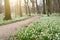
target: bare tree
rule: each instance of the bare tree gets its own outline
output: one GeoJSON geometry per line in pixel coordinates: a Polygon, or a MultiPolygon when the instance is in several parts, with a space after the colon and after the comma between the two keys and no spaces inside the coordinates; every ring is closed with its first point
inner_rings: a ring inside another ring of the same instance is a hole
{"type": "Polygon", "coordinates": [[[37,14],[40,13],[38,3],[37,5],[37,0],[35,0],[36,2],[36,4],[37,14]]]}
{"type": "Polygon", "coordinates": [[[46,14],[45,6],[46,8],[45,4],[45,0],[43,0],[43,14],[46,14]]]}
{"type": "Polygon", "coordinates": [[[60,14],[60,0],[57,0],[58,6],[58,10],[60,14]]]}
{"type": "Polygon", "coordinates": [[[0,15],[2,12],[2,0],[0,0],[0,15]]]}
{"type": "Polygon", "coordinates": [[[17,17],[18,9],[18,0],[16,0],[15,9],[15,17],[17,17]]]}
{"type": "Polygon", "coordinates": [[[27,7],[27,0],[24,0],[25,8],[27,16],[28,14],[28,13],[27,10],[28,12],[27,7]]]}
{"type": "Polygon", "coordinates": [[[19,4],[20,10],[20,15],[22,18],[22,11],[21,0],[19,4]]]}
{"type": "Polygon", "coordinates": [[[5,8],[5,15],[4,20],[8,20],[11,19],[11,14],[10,5],[9,0],[4,0],[5,8]]]}
{"type": "Polygon", "coordinates": [[[27,7],[29,17],[31,13],[30,11],[29,2],[29,0],[27,0],[27,7]]]}
{"type": "Polygon", "coordinates": [[[32,12],[35,13],[35,9],[34,0],[30,0],[32,4],[32,12]]]}
{"type": "Polygon", "coordinates": [[[46,0],[46,3],[47,13],[48,17],[50,13],[51,15],[51,0],[46,0]]]}

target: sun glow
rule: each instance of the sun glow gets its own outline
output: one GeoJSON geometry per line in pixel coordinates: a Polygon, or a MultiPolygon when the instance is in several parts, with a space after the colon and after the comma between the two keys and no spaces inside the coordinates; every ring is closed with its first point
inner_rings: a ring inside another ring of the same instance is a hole
{"type": "Polygon", "coordinates": [[[16,0],[10,0],[10,4],[12,5],[15,5],[16,0]]]}
{"type": "MultiPolygon", "coordinates": [[[[10,4],[11,5],[15,5],[16,0],[9,0],[10,4]]],[[[2,0],[2,5],[4,5],[4,0],[2,0]]]]}

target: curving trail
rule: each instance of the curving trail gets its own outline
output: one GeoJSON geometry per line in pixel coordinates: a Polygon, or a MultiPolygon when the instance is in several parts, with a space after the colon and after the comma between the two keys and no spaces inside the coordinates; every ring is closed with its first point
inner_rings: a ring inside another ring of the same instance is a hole
{"type": "Polygon", "coordinates": [[[13,23],[1,26],[0,27],[0,40],[7,40],[7,36],[8,37],[15,33],[16,32],[21,28],[27,25],[32,22],[33,22],[41,17],[39,16],[35,16],[33,17],[32,17],[23,21],[13,23]]]}

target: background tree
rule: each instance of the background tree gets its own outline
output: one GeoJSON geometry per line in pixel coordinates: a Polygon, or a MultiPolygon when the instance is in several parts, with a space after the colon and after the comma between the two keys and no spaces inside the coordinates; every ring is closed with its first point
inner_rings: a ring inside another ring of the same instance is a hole
{"type": "Polygon", "coordinates": [[[35,13],[35,9],[34,0],[30,0],[32,4],[32,12],[35,13]]]}
{"type": "Polygon", "coordinates": [[[45,0],[43,0],[43,14],[46,14],[45,7],[46,7],[45,4],[45,0]]]}
{"type": "Polygon", "coordinates": [[[57,4],[56,0],[52,0],[52,11],[53,13],[57,12],[57,7],[56,9],[57,5],[57,4]]]}
{"type": "Polygon", "coordinates": [[[20,15],[22,18],[22,12],[21,1],[19,0],[19,5],[20,11],[20,15]]]}
{"type": "Polygon", "coordinates": [[[8,20],[11,19],[11,14],[10,5],[9,0],[4,0],[5,8],[5,15],[4,20],[8,20]]]}
{"type": "Polygon", "coordinates": [[[60,0],[57,0],[58,6],[58,10],[60,14],[60,0]]]}
{"type": "Polygon", "coordinates": [[[18,8],[19,10],[18,5],[19,0],[16,0],[15,9],[15,16],[16,18],[19,14],[18,13],[18,8]]]}
{"type": "Polygon", "coordinates": [[[46,3],[47,13],[48,17],[50,13],[51,15],[51,0],[46,0],[46,3]]]}
{"type": "Polygon", "coordinates": [[[40,13],[38,4],[37,1],[39,0],[35,0],[36,2],[36,4],[37,14],[40,13]]]}
{"type": "Polygon", "coordinates": [[[2,0],[0,0],[0,15],[2,12],[2,0]]]}
{"type": "Polygon", "coordinates": [[[28,16],[28,13],[27,10],[28,12],[27,7],[27,0],[24,0],[24,2],[26,13],[28,16]]]}
{"type": "Polygon", "coordinates": [[[27,4],[28,12],[29,17],[31,13],[30,10],[29,4],[29,0],[27,0],[27,4]]]}

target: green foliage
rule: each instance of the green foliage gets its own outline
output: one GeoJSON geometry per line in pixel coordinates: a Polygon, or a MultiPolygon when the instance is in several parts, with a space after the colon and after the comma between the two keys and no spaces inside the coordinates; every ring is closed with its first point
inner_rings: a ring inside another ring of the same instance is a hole
{"type": "Polygon", "coordinates": [[[56,16],[52,17],[42,17],[42,18],[38,20],[33,23],[32,23],[26,27],[19,30],[16,35],[17,39],[18,40],[60,40],[60,17],[54,17],[56,16]]]}
{"type": "Polygon", "coordinates": [[[60,16],[60,13],[53,13],[49,16],[60,16]]]}
{"type": "Polygon", "coordinates": [[[0,26],[3,25],[15,22],[20,21],[21,21],[30,17],[32,16],[26,16],[26,15],[22,17],[18,17],[14,18],[14,17],[10,20],[2,20],[2,17],[0,21],[0,26]]]}
{"type": "Polygon", "coordinates": [[[15,15],[13,12],[11,15],[12,19],[10,20],[3,20],[4,18],[4,14],[2,14],[4,13],[0,14],[0,26],[3,25],[15,22],[24,20],[33,16],[36,16],[38,14],[31,14],[30,16],[25,14],[25,12],[21,18],[20,15],[15,15]]]}
{"type": "MultiPolygon", "coordinates": [[[[60,13],[53,13],[48,15],[51,17],[56,16],[54,17],[58,16],[56,17],[60,16],[60,13]]],[[[43,17],[47,17],[47,14],[44,14],[40,13],[42,14],[38,14],[43,17]]]]}

